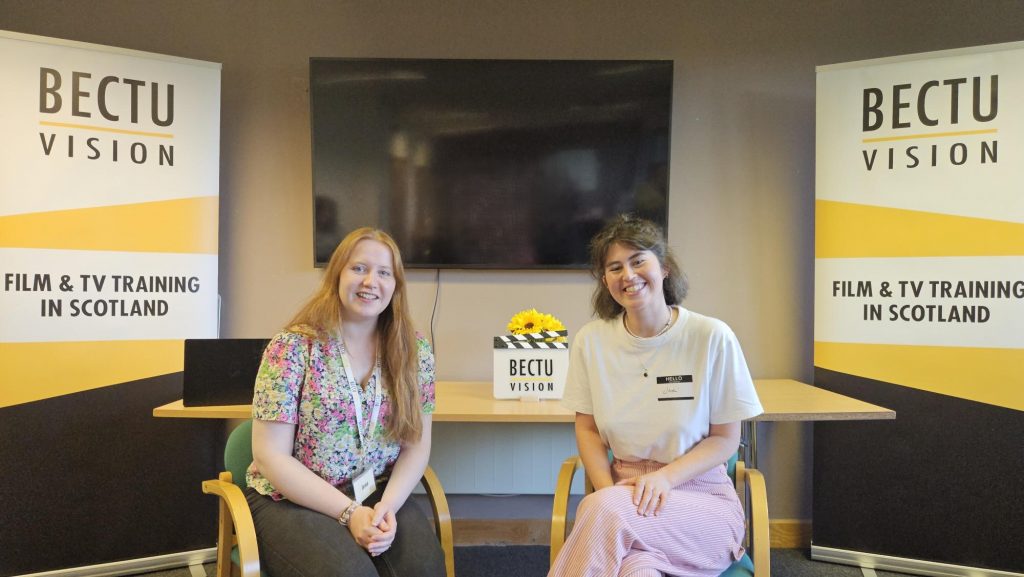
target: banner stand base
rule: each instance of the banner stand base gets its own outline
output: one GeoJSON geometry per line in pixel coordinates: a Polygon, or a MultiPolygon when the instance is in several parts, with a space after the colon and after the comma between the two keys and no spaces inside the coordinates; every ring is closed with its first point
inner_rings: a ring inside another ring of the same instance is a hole
{"type": "Polygon", "coordinates": [[[1024,573],[1018,573],[993,569],[973,567],[891,556],[818,546],[811,544],[811,559],[814,560],[903,573],[944,577],[1024,577],[1024,573]]]}
{"type": "Polygon", "coordinates": [[[203,549],[129,560],[28,574],[16,577],[114,577],[128,575],[133,575],[212,562],[216,560],[216,547],[203,549]]]}

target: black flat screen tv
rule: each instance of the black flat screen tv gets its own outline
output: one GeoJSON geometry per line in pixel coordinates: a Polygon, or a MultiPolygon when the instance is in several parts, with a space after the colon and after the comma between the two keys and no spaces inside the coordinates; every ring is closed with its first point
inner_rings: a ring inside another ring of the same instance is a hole
{"type": "Polygon", "coordinates": [[[361,226],[376,226],[389,232],[399,244],[406,266],[414,268],[562,269],[587,268],[588,239],[610,218],[621,213],[635,213],[665,226],[667,219],[673,72],[672,61],[384,59],[378,58],[311,58],[310,85],[315,253],[316,264],[323,267],[342,236],[361,226]]]}

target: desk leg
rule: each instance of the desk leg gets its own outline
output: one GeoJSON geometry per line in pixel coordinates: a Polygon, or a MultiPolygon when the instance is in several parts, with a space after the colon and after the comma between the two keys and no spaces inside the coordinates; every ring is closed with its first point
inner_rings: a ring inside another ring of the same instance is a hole
{"type": "MultiPolygon", "coordinates": [[[[757,422],[750,420],[746,420],[741,422],[741,442],[743,450],[742,456],[747,468],[757,469],[757,422]]],[[[744,543],[753,557],[752,537],[750,528],[752,520],[751,503],[746,494],[740,496],[743,502],[743,506],[745,514],[745,534],[744,543]]]]}
{"type": "Polygon", "coordinates": [[[741,442],[743,445],[743,456],[747,466],[751,468],[757,468],[758,463],[757,454],[757,422],[747,420],[742,422],[741,431],[741,442]]]}

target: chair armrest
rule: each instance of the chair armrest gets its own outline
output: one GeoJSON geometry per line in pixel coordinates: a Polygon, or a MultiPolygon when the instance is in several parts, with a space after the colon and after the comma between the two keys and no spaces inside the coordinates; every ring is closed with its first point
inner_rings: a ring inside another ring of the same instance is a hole
{"type": "Polygon", "coordinates": [[[232,547],[232,527],[234,531],[235,541],[238,547],[241,577],[260,577],[260,566],[254,524],[248,504],[241,490],[231,480],[231,472],[222,472],[217,480],[207,480],[202,482],[203,493],[216,495],[220,498],[218,542],[218,575],[223,575],[228,573],[221,573],[222,568],[230,570],[230,555],[232,547]]]}
{"type": "Polygon", "coordinates": [[[582,461],[577,455],[566,459],[561,466],[557,481],[553,504],[550,537],[550,563],[553,564],[564,543],[566,536],[566,518],[572,483],[577,470],[582,469],[582,461]]]}
{"type": "Polygon", "coordinates": [[[447,500],[439,479],[428,465],[424,471],[421,483],[427,493],[431,506],[438,538],[444,555],[447,577],[454,577],[455,573],[454,564],[454,544],[450,512],[447,500]]]}
{"type": "Polygon", "coordinates": [[[755,577],[770,577],[770,548],[769,521],[766,486],[763,474],[759,470],[746,468],[744,474],[750,497],[753,558],[755,573],[755,577]]]}

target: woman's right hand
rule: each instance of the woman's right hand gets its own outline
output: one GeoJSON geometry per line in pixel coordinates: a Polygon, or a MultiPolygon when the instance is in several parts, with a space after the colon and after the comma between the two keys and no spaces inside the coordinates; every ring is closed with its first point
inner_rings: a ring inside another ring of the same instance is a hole
{"type": "Polygon", "coordinates": [[[373,542],[373,538],[383,532],[373,524],[374,510],[365,506],[359,506],[353,512],[349,520],[348,527],[351,534],[359,546],[369,551],[369,547],[373,542]]]}
{"type": "Polygon", "coordinates": [[[633,487],[633,505],[637,506],[637,514],[643,516],[656,515],[661,511],[670,495],[672,488],[670,480],[662,468],[653,472],[621,480],[616,485],[633,487]]]}
{"type": "Polygon", "coordinates": [[[392,544],[396,535],[397,525],[396,515],[390,506],[381,501],[374,506],[374,516],[372,521],[381,532],[372,539],[372,543],[367,549],[371,556],[376,556],[381,554],[388,550],[392,544]]]}

